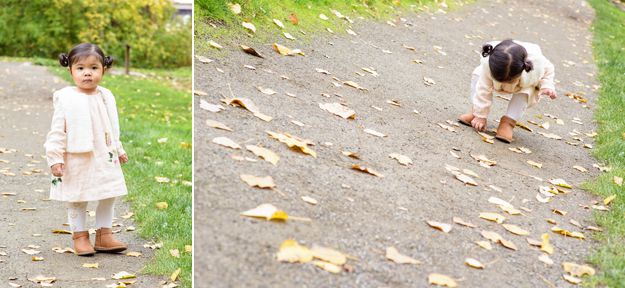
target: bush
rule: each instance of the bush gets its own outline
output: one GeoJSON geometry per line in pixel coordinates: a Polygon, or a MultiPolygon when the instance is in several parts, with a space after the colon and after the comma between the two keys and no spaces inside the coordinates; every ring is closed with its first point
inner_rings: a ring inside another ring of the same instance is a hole
{"type": "Polygon", "coordinates": [[[83,42],[90,42],[98,45],[108,54],[117,59],[119,63],[123,63],[126,43],[131,46],[131,65],[137,67],[160,68],[186,66],[191,64],[191,25],[179,23],[173,19],[174,9],[170,0],[112,0],[108,1],[94,0],[2,0],[0,7],[0,41],[0,55],[13,56],[55,58],[62,52],[68,52],[74,46],[83,42]]]}

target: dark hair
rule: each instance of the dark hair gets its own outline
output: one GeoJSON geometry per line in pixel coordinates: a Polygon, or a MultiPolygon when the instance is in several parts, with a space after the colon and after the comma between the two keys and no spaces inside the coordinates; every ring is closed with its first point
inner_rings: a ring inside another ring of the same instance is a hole
{"type": "Polygon", "coordinates": [[[101,63],[105,68],[110,68],[112,65],[114,60],[109,56],[104,56],[104,54],[100,48],[97,45],[89,43],[82,43],[72,48],[68,55],[62,52],[59,56],[59,63],[64,67],[71,67],[75,63],[80,60],[86,58],[90,56],[95,56],[101,63]]]}
{"type": "Polygon", "coordinates": [[[485,44],[482,48],[482,56],[485,57],[489,56],[489,68],[494,79],[500,82],[507,82],[517,77],[524,71],[529,72],[533,69],[533,65],[531,61],[527,60],[527,52],[524,47],[516,43],[512,39],[508,39],[501,42],[494,47],[489,44],[485,44]]]}

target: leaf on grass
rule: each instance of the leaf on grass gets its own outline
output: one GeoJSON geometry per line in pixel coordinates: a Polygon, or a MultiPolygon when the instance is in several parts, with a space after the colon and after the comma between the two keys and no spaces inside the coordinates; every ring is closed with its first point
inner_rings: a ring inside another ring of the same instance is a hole
{"type": "Polygon", "coordinates": [[[470,267],[478,269],[484,269],[485,267],[481,262],[473,258],[466,258],[464,263],[470,267]]]}
{"type": "Polygon", "coordinates": [[[273,188],[276,186],[272,177],[270,176],[260,177],[252,175],[246,174],[241,174],[240,176],[241,180],[242,180],[247,183],[250,187],[269,188],[273,188]]]}
{"type": "Polygon", "coordinates": [[[272,19],[275,25],[276,24],[279,28],[284,29],[285,27],[284,25],[280,20],[276,19],[272,19]]]}
{"type": "Polygon", "coordinates": [[[304,246],[300,245],[296,241],[292,239],[288,239],[283,242],[280,247],[276,255],[278,261],[283,262],[295,263],[296,262],[304,263],[309,262],[313,259],[313,255],[310,249],[304,246]]]}
{"type": "Polygon", "coordinates": [[[485,212],[481,212],[479,215],[480,218],[498,223],[499,224],[503,223],[504,222],[506,218],[504,216],[497,213],[485,212]]]}
{"type": "Polygon", "coordinates": [[[445,233],[447,233],[451,231],[452,230],[452,226],[449,224],[433,221],[426,221],[428,225],[445,233]]]}
{"type": "Polygon", "coordinates": [[[253,115],[263,120],[268,122],[272,120],[272,117],[265,115],[261,113],[257,106],[250,100],[246,98],[233,98],[231,99],[226,99],[224,102],[229,105],[238,106],[244,108],[253,113],[253,115]]]}
{"type": "Polygon", "coordinates": [[[510,224],[503,224],[502,226],[508,231],[511,233],[518,235],[522,235],[522,236],[531,234],[529,232],[516,225],[510,224]]]}
{"type": "Polygon", "coordinates": [[[319,103],[319,107],[323,110],[324,110],[345,119],[355,119],[356,113],[355,115],[355,111],[339,103],[334,102],[336,103],[319,103]]]}
{"type": "Polygon", "coordinates": [[[257,207],[253,209],[239,213],[243,216],[257,218],[263,218],[266,220],[271,220],[284,221],[288,220],[288,215],[284,210],[279,210],[271,204],[262,204],[257,207]]]}
{"type": "Polygon", "coordinates": [[[236,3],[228,3],[229,10],[233,13],[238,15],[239,14],[241,13],[241,8],[240,4],[236,3]]]}
{"type": "Polygon", "coordinates": [[[169,278],[171,281],[175,281],[177,280],[179,275],[181,272],[181,268],[176,269],[172,274],[171,274],[169,278]]]}
{"type": "Polygon", "coordinates": [[[412,164],[412,160],[408,157],[397,153],[392,153],[388,155],[390,158],[395,159],[401,164],[406,166],[412,164]]]}
{"type": "Polygon", "coordinates": [[[336,265],[342,265],[346,263],[347,257],[342,253],[333,249],[314,245],[311,250],[313,257],[336,265]]]}
{"type": "Polygon", "coordinates": [[[175,258],[180,258],[180,253],[178,249],[170,249],[169,251],[171,256],[175,258]]]}
{"type": "Polygon", "coordinates": [[[209,39],[208,44],[212,47],[213,47],[217,49],[223,49],[223,46],[222,46],[214,41],[210,40],[209,39]]]}
{"type": "Polygon", "coordinates": [[[562,262],[563,270],[568,273],[572,276],[579,277],[584,277],[582,276],[587,275],[591,276],[595,275],[595,269],[591,267],[586,265],[582,265],[570,262],[562,262]]]}
{"type": "Polygon", "coordinates": [[[428,279],[429,284],[433,284],[435,285],[447,287],[457,287],[457,284],[454,279],[453,279],[448,276],[442,274],[433,273],[429,274],[428,279]]]}
{"type": "Polygon", "coordinates": [[[284,32],[283,34],[285,38],[286,38],[290,40],[296,40],[296,38],[289,33],[288,32],[284,32]]]}
{"type": "Polygon", "coordinates": [[[213,139],[212,142],[220,145],[234,149],[241,149],[241,146],[232,140],[227,137],[217,137],[213,139]]]}
{"type": "Polygon", "coordinates": [[[616,198],[616,194],[609,196],[603,200],[604,205],[608,205],[616,198]]]}
{"type": "Polygon", "coordinates": [[[561,228],[557,226],[555,226],[550,229],[554,232],[561,235],[576,238],[582,240],[586,239],[582,232],[571,231],[561,228]]]}
{"type": "Polygon", "coordinates": [[[265,148],[253,145],[246,145],[246,149],[250,151],[256,155],[256,156],[260,157],[266,161],[270,162],[274,165],[276,165],[280,158],[277,154],[270,150],[265,148]]]}
{"type": "Polygon", "coordinates": [[[206,124],[210,127],[223,130],[229,131],[233,131],[233,130],[224,124],[220,122],[209,119],[207,119],[206,122],[206,124]]]}
{"type": "Polygon", "coordinates": [[[619,186],[623,186],[623,179],[622,177],[614,176],[613,179],[614,183],[619,186]]]}
{"type": "Polygon", "coordinates": [[[458,217],[453,217],[452,219],[454,223],[468,227],[474,228],[478,227],[477,226],[471,223],[467,222],[462,219],[458,217]]]}
{"type": "Polygon", "coordinates": [[[316,152],[308,147],[308,146],[313,144],[309,140],[305,140],[289,135],[291,134],[285,133],[283,134],[270,131],[266,131],[270,137],[275,139],[282,143],[286,144],[291,149],[302,153],[310,155],[316,158],[317,156],[316,152]]]}
{"type": "Polygon", "coordinates": [[[264,56],[263,56],[255,50],[255,49],[248,46],[242,45],[240,45],[241,49],[246,53],[260,58],[264,58],[264,56]]]}
{"type": "Polygon", "coordinates": [[[386,249],[386,258],[396,263],[401,264],[420,264],[420,261],[417,260],[408,256],[401,254],[400,254],[396,248],[391,246],[386,249]]]}
{"type": "Polygon", "coordinates": [[[361,172],[366,173],[379,177],[384,177],[383,175],[376,171],[370,168],[363,166],[361,166],[357,164],[353,164],[351,168],[352,169],[361,172]]]}
{"type": "Polygon", "coordinates": [[[168,208],[168,203],[166,202],[157,202],[156,204],[155,202],[155,207],[160,210],[163,210],[168,208]]]}
{"type": "Polygon", "coordinates": [[[296,15],[296,14],[293,13],[288,16],[289,22],[290,20],[293,25],[298,25],[299,23],[299,21],[296,15]]]}
{"type": "Polygon", "coordinates": [[[368,128],[364,129],[363,131],[366,133],[379,137],[386,137],[388,136],[384,134],[368,128]]]}
{"type": "Polygon", "coordinates": [[[255,25],[249,22],[245,22],[245,21],[241,23],[242,26],[247,29],[253,33],[257,32],[256,31],[256,29],[255,25]]]}

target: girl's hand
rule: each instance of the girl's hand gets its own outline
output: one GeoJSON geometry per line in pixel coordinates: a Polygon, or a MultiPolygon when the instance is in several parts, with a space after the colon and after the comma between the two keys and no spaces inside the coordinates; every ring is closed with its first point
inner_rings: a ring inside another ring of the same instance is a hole
{"type": "Polygon", "coordinates": [[[541,89],[539,94],[543,95],[547,95],[548,96],[552,99],[553,99],[557,98],[557,94],[556,94],[555,90],[547,88],[543,88],[541,89]]]}
{"type": "Polygon", "coordinates": [[[58,177],[62,177],[63,175],[64,168],[64,164],[62,163],[58,163],[51,166],[51,171],[53,175],[53,176],[58,177]]]}
{"type": "Polygon", "coordinates": [[[485,130],[486,126],[487,119],[486,118],[474,117],[474,118],[471,122],[472,127],[476,130],[478,131],[482,131],[485,130]]]}
{"type": "Polygon", "coordinates": [[[122,154],[124,155],[120,155],[119,158],[120,163],[123,164],[127,162],[128,162],[129,159],[128,158],[127,154],[122,154]]]}

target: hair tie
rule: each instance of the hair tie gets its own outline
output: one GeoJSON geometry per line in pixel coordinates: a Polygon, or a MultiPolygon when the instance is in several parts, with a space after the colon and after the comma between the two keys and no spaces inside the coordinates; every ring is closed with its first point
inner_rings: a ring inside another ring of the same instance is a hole
{"type": "Polygon", "coordinates": [[[113,60],[111,56],[108,56],[104,57],[104,63],[106,68],[110,68],[112,66],[113,60]]]}
{"type": "Polygon", "coordinates": [[[487,56],[491,55],[494,49],[492,45],[488,44],[485,44],[482,48],[482,55],[483,57],[487,57],[487,56]]]}
{"type": "Polygon", "coordinates": [[[527,72],[530,72],[533,68],[533,63],[531,61],[527,60],[525,60],[523,65],[523,69],[527,72]]]}
{"type": "Polygon", "coordinates": [[[60,65],[64,67],[68,67],[70,63],[69,62],[69,58],[66,53],[61,53],[59,56],[59,61],[60,65]]]}

